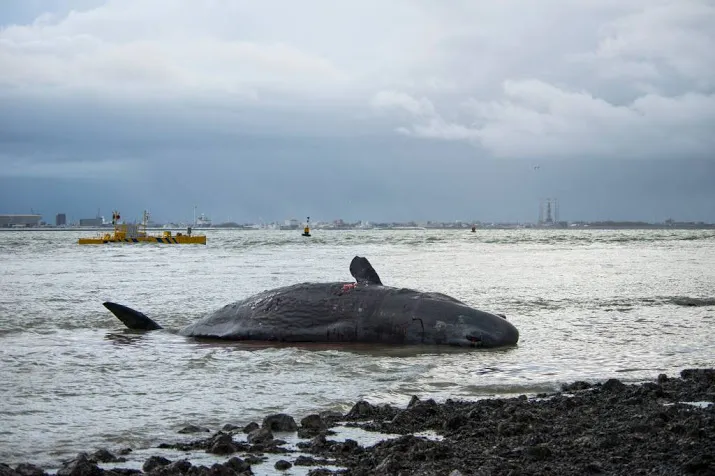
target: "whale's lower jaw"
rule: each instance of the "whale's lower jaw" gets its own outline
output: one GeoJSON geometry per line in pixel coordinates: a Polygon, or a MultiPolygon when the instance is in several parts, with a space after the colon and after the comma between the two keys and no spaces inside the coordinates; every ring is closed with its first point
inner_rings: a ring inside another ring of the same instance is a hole
{"type": "Polygon", "coordinates": [[[235,341],[273,342],[292,343],[318,343],[333,344],[348,343],[395,345],[437,345],[470,348],[487,348],[516,345],[518,338],[518,332],[513,328],[499,336],[478,332],[458,336],[448,337],[443,335],[432,335],[428,332],[424,334],[413,334],[409,335],[399,334],[376,333],[366,329],[351,327],[341,328],[342,332],[335,332],[328,327],[304,328],[291,332],[281,329],[261,327],[252,329],[241,326],[241,330],[220,326],[201,325],[197,323],[187,326],[178,333],[183,336],[200,339],[211,339],[235,341]]]}

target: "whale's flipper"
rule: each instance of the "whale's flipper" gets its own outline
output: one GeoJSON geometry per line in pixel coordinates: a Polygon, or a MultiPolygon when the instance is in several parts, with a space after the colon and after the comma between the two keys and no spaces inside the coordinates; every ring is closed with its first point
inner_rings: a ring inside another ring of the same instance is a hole
{"type": "Polygon", "coordinates": [[[105,302],[102,304],[130,329],[137,330],[152,330],[161,329],[163,328],[144,314],[140,312],[123,305],[111,302],[105,302]]]}
{"type": "Polygon", "coordinates": [[[355,256],[351,262],[350,267],[350,271],[352,275],[358,283],[362,283],[382,285],[382,283],[377,273],[367,259],[363,257],[355,256]]]}

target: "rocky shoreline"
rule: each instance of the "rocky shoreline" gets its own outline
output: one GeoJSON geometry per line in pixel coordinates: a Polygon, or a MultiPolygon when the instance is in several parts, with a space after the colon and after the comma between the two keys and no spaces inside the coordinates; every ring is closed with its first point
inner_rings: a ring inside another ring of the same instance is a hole
{"type": "MultiPolygon", "coordinates": [[[[227,475],[296,474],[298,467],[307,475],[452,475],[589,474],[682,474],[715,475],[715,369],[686,369],[677,377],[659,376],[656,381],[627,386],[615,379],[595,384],[576,382],[563,386],[562,391],[528,398],[524,396],[473,401],[448,400],[443,403],[413,397],[405,409],[359,401],[346,415],[332,412],[310,415],[297,422],[289,414],[268,415],[261,424],[253,423],[243,427],[228,424],[208,437],[181,443],[163,444],[157,448],[173,455],[210,454],[217,458],[212,465],[192,464],[189,457],[169,459],[163,456],[150,456],[140,468],[121,468],[132,449],[121,450],[117,456],[105,450],[81,454],[64,464],[55,474],[63,476],[150,474],[155,476],[176,475],[227,475]],[[335,439],[339,428],[357,428],[386,435],[378,443],[363,446],[353,439],[335,439]],[[268,467],[268,454],[276,461],[268,467]],[[420,436],[424,432],[430,432],[435,436],[420,436]]],[[[48,474],[42,469],[27,462],[13,467],[0,463],[0,476],[39,476],[48,474]]],[[[206,428],[186,427],[184,433],[209,432],[206,428]]]]}

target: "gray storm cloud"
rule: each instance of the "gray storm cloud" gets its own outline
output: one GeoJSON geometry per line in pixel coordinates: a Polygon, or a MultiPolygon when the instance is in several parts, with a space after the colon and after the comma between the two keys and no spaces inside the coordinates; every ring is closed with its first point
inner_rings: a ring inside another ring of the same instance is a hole
{"type": "Polygon", "coordinates": [[[513,0],[497,2],[428,2],[324,1],[210,2],[198,8],[195,2],[122,0],[81,11],[41,15],[28,25],[6,25],[0,32],[0,84],[4,96],[51,97],[56,94],[93,97],[98,101],[133,101],[144,106],[160,100],[185,100],[250,108],[279,104],[300,107],[319,100],[331,102],[345,115],[358,114],[370,105],[383,109],[397,106],[415,116],[393,126],[401,133],[425,138],[476,141],[497,157],[599,155],[648,156],[655,153],[704,155],[713,149],[713,139],[705,131],[715,118],[715,28],[715,4],[705,0],[598,2],[545,1],[526,4],[513,0]]]}
{"type": "MultiPolygon", "coordinates": [[[[623,2],[622,9],[608,8],[609,17],[603,18],[597,28],[575,33],[569,25],[588,23],[589,9],[603,13],[599,8],[584,3],[542,16],[535,15],[524,30],[513,38],[514,55],[530,64],[531,68],[506,68],[501,75],[490,76],[491,85],[498,84],[500,89],[487,97],[477,86],[468,94],[469,84],[463,87],[466,98],[456,104],[447,104],[444,108],[453,116],[462,116],[462,120],[446,119],[426,92],[413,96],[401,91],[380,91],[373,99],[373,107],[405,110],[414,116],[396,129],[399,133],[425,138],[478,142],[495,156],[508,158],[589,157],[651,158],[712,157],[715,148],[715,94],[715,29],[715,3],[684,0],[680,2],[623,2]],[[544,37],[544,42],[531,43],[536,31],[544,37]],[[548,53],[540,47],[545,41],[553,48],[548,53]]],[[[486,45],[488,40],[476,33],[472,38],[463,40],[463,62],[470,63],[467,47],[471,40],[475,46],[471,62],[480,62],[479,44],[486,45]]],[[[485,45],[486,58],[494,59],[485,45]]],[[[499,68],[487,64],[486,69],[499,68]]]]}
{"type": "MultiPolygon", "coordinates": [[[[487,174],[487,162],[537,161],[712,160],[715,153],[715,4],[708,0],[557,0],[525,1],[347,0],[266,1],[108,0],[8,1],[0,4],[0,124],[0,178],[45,178],[150,177],[159,188],[192,183],[197,157],[212,166],[203,180],[219,180],[245,169],[257,175],[297,174],[329,185],[340,179],[336,172],[363,166],[361,180],[370,181],[391,200],[400,200],[403,185],[378,170],[413,160],[413,182],[429,181],[449,156],[451,161],[487,174]]],[[[445,193],[435,189],[432,201],[435,211],[465,173],[453,166],[452,172],[440,170],[445,193]]],[[[533,188],[529,200],[543,193],[533,188]]],[[[323,196],[307,202],[325,203],[323,196]]],[[[252,190],[250,179],[241,190],[252,190]]]]}

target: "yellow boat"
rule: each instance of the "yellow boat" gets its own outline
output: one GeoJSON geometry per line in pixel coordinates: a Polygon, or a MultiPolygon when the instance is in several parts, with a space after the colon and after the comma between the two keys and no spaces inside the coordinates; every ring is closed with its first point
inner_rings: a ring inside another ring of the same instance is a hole
{"type": "Polygon", "coordinates": [[[145,210],[141,224],[133,224],[119,223],[120,217],[119,212],[113,212],[112,223],[114,227],[113,233],[105,233],[96,237],[84,238],[79,238],[78,244],[82,245],[87,244],[132,243],[151,243],[174,244],[206,244],[206,235],[191,235],[191,227],[188,227],[186,235],[180,232],[172,235],[172,231],[165,231],[160,235],[149,235],[146,230],[149,214],[145,210]]]}

